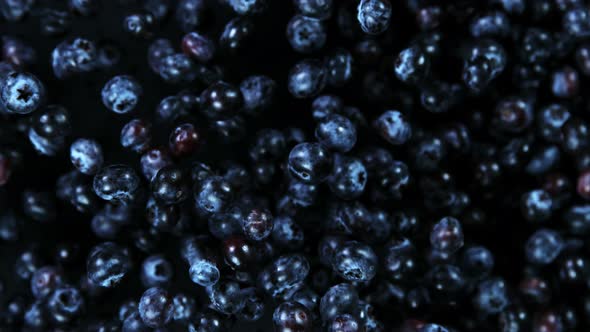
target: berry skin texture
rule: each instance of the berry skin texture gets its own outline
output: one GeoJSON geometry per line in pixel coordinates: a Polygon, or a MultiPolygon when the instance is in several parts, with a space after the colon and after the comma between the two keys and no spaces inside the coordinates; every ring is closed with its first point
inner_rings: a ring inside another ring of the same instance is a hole
{"type": "Polygon", "coordinates": [[[243,221],[242,226],[245,235],[250,239],[254,241],[259,241],[263,240],[269,236],[273,228],[274,223],[273,221],[273,217],[270,212],[271,211],[265,210],[253,209],[247,216],[243,221]]]}
{"type": "Polygon", "coordinates": [[[354,242],[345,243],[336,253],[332,261],[332,267],[341,277],[349,281],[368,281],[375,277],[377,270],[377,257],[371,247],[365,244],[354,242]]]}
{"type": "Polygon", "coordinates": [[[288,161],[289,170],[293,176],[306,183],[319,183],[324,181],[331,172],[333,163],[333,158],[330,152],[320,144],[316,143],[300,143],[293,148],[289,154],[288,161]]]}
{"type": "Polygon", "coordinates": [[[590,172],[586,171],[579,175],[576,188],[579,196],[586,200],[590,200],[590,172]]]}
{"type": "Polygon", "coordinates": [[[321,19],[323,20],[328,18],[331,16],[333,7],[333,0],[293,0],[295,6],[300,13],[305,16],[310,17],[321,19]]]}
{"type": "Polygon", "coordinates": [[[34,75],[26,72],[14,72],[14,71],[0,77],[0,111],[7,114],[28,114],[37,110],[44,101],[45,97],[45,88],[42,82],[34,75]]]}
{"type": "Polygon", "coordinates": [[[192,58],[200,62],[204,63],[208,62],[213,59],[216,50],[215,45],[213,41],[207,37],[196,32],[192,32],[185,35],[182,40],[182,46],[183,52],[192,58]]]}
{"type": "Polygon", "coordinates": [[[177,204],[183,202],[188,196],[189,192],[187,176],[183,170],[174,166],[166,166],[159,170],[154,178],[152,179],[151,184],[152,193],[157,200],[166,204],[177,204]]]}
{"type": "Polygon", "coordinates": [[[327,72],[324,64],[317,60],[313,59],[307,59],[299,62],[290,70],[288,80],[288,89],[292,96],[300,99],[312,97],[320,93],[325,88],[327,81],[327,72]]]}
{"type": "Polygon", "coordinates": [[[357,19],[363,31],[368,34],[375,35],[382,33],[389,27],[392,14],[392,6],[389,0],[360,0],[357,10],[357,19]]]}
{"type": "Polygon", "coordinates": [[[496,314],[501,312],[508,306],[509,302],[505,281],[497,278],[484,281],[479,284],[477,293],[475,297],[475,304],[478,309],[486,314],[496,314]]]}
{"type": "Polygon", "coordinates": [[[124,126],[121,131],[120,140],[121,145],[125,148],[127,148],[137,153],[141,153],[148,149],[151,143],[151,137],[152,127],[150,123],[144,120],[140,119],[133,119],[124,126]]]}
{"type": "Polygon", "coordinates": [[[311,314],[307,308],[301,304],[296,302],[284,302],[278,306],[277,306],[273,314],[273,319],[274,331],[279,332],[287,332],[291,331],[306,332],[311,332],[313,329],[313,319],[311,314]]]}
{"type": "Polygon", "coordinates": [[[93,186],[95,194],[104,200],[116,203],[127,204],[132,201],[136,192],[139,188],[140,182],[139,177],[131,167],[124,165],[113,165],[105,167],[94,176],[93,186]]]}
{"type": "Polygon", "coordinates": [[[173,155],[178,156],[184,156],[192,154],[197,148],[200,140],[199,134],[196,128],[190,123],[185,123],[187,124],[182,124],[175,128],[170,135],[169,141],[170,149],[173,155]]]}
{"type": "Polygon", "coordinates": [[[320,143],[332,150],[340,152],[349,152],[354,146],[357,139],[357,131],[355,125],[346,117],[336,114],[331,114],[320,121],[316,128],[315,135],[320,143]]]}
{"type": "Polygon", "coordinates": [[[84,300],[79,290],[71,286],[61,286],[56,289],[47,300],[47,307],[50,318],[55,322],[63,324],[71,321],[81,314],[84,309],[84,300]]]}
{"type": "Polygon", "coordinates": [[[168,284],[171,280],[173,276],[173,267],[169,261],[165,257],[161,255],[153,255],[146,258],[143,262],[140,277],[144,286],[147,287],[164,286],[168,284]]]}
{"type": "Polygon", "coordinates": [[[435,250],[452,254],[461,248],[464,243],[464,236],[462,227],[458,220],[452,217],[443,218],[433,226],[430,236],[430,243],[435,250]]]}
{"type": "Polygon", "coordinates": [[[407,142],[412,137],[412,129],[410,123],[406,119],[404,115],[398,111],[391,110],[385,112],[374,121],[373,125],[383,139],[384,139],[391,144],[396,145],[401,145],[407,142]]]}
{"type": "Polygon", "coordinates": [[[257,75],[253,76],[249,76],[240,83],[240,89],[242,93],[244,101],[244,111],[251,115],[256,116],[269,109],[276,99],[277,83],[270,77],[262,75],[257,75]]]}
{"type": "Polygon", "coordinates": [[[88,139],[78,139],[71,144],[70,151],[70,158],[74,166],[82,173],[90,175],[95,174],[102,166],[104,160],[102,148],[99,143],[94,140],[88,139]]]}
{"type": "Polygon", "coordinates": [[[401,81],[408,84],[416,84],[424,80],[428,75],[430,71],[430,60],[419,46],[413,46],[412,47],[402,50],[397,57],[394,63],[394,72],[396,77],[401,81]]]}
{"type": "Polygon", "coordinates": [[[203,91],[200,98],[201,110],[208,118],[225,118],[235,114],[243,105],[243,98],[240,90],[236,87],[225,82],[220,81],[213,84],[203,91]]]}
{"type": "Polygon", "coordinates": [[[551,217],[553,205],[553,201],[550,195],[544,190],[538,189],[539,190],[534,190],[524,194],[521,199],[521,210],[523,215],[525,219],[531,222],[542,222],[547,220],[551,217]]]}
{"type": "Polygon", "coordinates": [[[107,82],[102,90],[101,95],[103,104],[110,110],[119,114],[125,114],[130,112],[135,109],[135,108],[139,102],[139,99],[142,94],[142,89],[138,82],[132,76],[121,75],[123,76],[116,76],[107,82]]]}
{"type": "Polygon", "coordinates": [[[320,20],[300,15],[295,15],[288,24],[286,34],[291,46],[296,52],[303,53],[311,53],[322,49],[326,42],[327,36],[324,26],[320,20]]]}
{"type": "Polygon", "coordinates": [[[333,194],[342,199],[349,200],[357,198],[363,194],[367,183],[368,175],[367,169],[361,160],[355,158],[341,157],[336,157],[334,163],[334,169],[328,180],[328,183],[333,194]]]}
{"type": "Polygon", "coordinates": [[[153,287],[146,290],[143,294],[139,302],[138,310],[141,318],[146,325],[150,327],[155,328],[164,326],[172,320],[173,316],[173,310],[174,308],[172,298],[165,289],[157,287],[153,287]]]}
{"type": "Polygon", "coordinates": [[[106,242],[96,246],[91,250],[87,260],[87,273],[88,279],[97,285],[107,288],[115,287],[131,269],[131,260],[126,251],[118,246],[111,242],[106,242]]]}
{"type": "Polygon", "coordinates": [[[525,252],[527,260],[533,264],[542,265],[547,265],[554,261],[559,255],[563,249],[564,245],[562,237],[555,231],[547,229],[540,229],[531,235],[525,246],[525,252]]]}

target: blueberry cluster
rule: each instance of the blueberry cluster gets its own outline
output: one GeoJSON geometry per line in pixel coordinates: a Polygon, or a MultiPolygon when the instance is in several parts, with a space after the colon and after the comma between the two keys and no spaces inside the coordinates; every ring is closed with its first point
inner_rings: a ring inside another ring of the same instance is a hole
{"type": "Polygon", "coordinates": [[[559,332],[590,331],[590,100],[585,92],[590,86],[590,2],[585,0],[108,0],[0,0],[0,249],[0,331],[189,332],[255,331],[296,332],[559,332]]]}

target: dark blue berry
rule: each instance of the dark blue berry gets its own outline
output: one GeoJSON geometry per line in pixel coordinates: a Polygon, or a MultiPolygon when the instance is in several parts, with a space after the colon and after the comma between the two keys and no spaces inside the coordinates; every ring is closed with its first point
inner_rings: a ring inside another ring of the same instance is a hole
{"type": "Polygon", "coordinates": [[[138,311],[141,318],[146,325],[153,328],[164,326],[172,320],[173,316],[173,302],[171,297],[167,291],[158,287],[153,287],[146,290],[143,294],[139,302],[138,311]]]}
{"type": "Polygon", "coordinates": [[[315,135],[319,142],[330,149],[340,152],[347,152],[351,150],[356,143],[357,137],[357,131],[355,125],[346,117],[336,114],[331,114],[331,115],[324,117],[318,124],[316,128],[315,135]]]}
{"type": "Polygon", "coordinates": [[[288,162],[289,171],[300,180],[307,183],[316,183],[324,181],[328,176],[332,170],[333,160],[332,154],[328,150],[318,143],[302,143],[295,146],[291,151],[289,155],[288,162]]]}
{"type": "Polygon", "coordinates": [[[549,264],[554,261],[564,248],[564,242],[561,236],[555,231],[547,229],[540,229],[531,235],[527,241],[525,247],[525,252],[527,260],[533,264],[544,265],[549,264]]]}
{"type": "Polygon", "coordinates": [[[103,104],[110,110],[119,114],[125,114],[130,112],[135,109],[135,108],[139,102],[139,99],[142,94],[142,89],[138,82],[133,77],[124,75],[122,76],[116,76],[107,82],[102,90],[101,95],[103,104]]]}
{"type": "Polygon", "coordinates": [[[45,88],[42,82],[34,75],[26,72],[11,72],[0,78],[0,110],[7,114],[28,114],[38,109],[45,99],[45,88]]]}
{"type": "Polygon", "coordinates": [[[374,35],[382,33],[389,27],[392,14],[392,6],[389,0],[360,0],[357,10],[357,19],[363,31],[368,34],[374,35]]]}
{"type": "Polygon", "coordinates": [[[87,275],[89,280],[102,287],[110,288],[116,286],[131,269],[131,260],[127,252],[123,249],[111,242],[106,242],[96,246],[91,250],[87,260],[87,275]]]}

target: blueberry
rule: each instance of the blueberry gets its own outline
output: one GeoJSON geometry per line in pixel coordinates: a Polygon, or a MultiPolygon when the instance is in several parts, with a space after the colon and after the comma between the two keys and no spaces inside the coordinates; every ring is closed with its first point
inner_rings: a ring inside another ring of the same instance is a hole
{"type": "Polygon", "coordinates": [[[315,121],[319,121],[322,120],[330,114],[339,113],[343,110],[344,107],[343,102],[340,97],[333,95],[322,95],[316,98],[315,98],[312,104],[312,114],[315,121]]]}
{"type": "Polygon", "coordinates": [[[51,62],[54,74],[59,79],[63,79],[82,73],[86,73],[95,69],[98,63],[99,57],[96,45],[93,41],[83,38],[76,38],[72,40],[67,40],[57,45],[51,55],[51,62]]]}
{"type": "Polygon", "coordinates": [[[294,4],[298,11],[303,15],[308,17],[312,17],[324,20],[330,17],[334,6],[332,0],[293,0],[294,4]]]}
{"type": "Polygon", "coordinates": [[[44,299],[54,292],[54,290],[64,282],[62,272],[57,269],[56,267],[47,266],[39,269],[35,271],[31,278],[30,284],[31,288],[31,292],[35,298],[40,299],[44,299]]]}
{"type": "Polygon", "coordinates": [[[178,205],[166,205],[157,200],[152,197],[150,197],[147,202],[145,212],[146,216],[146,220],[151,226],[160,231],[171,231],[179,224],[181,217],[178,205]]]}
{"type": "Polygon", "coordinates": [[[315,133],[316,137],[321,144],[333,150],[341,152],[347,152],[351,150],[356,143],[357,137],[357,131],[355,125],[346,117],[336,114],[332,114],[322,119],[317,125],[315,133]]]}
{"type": "Polygon", "coordinates": [[[62,35],[66,33],[70,30],[72,24],[72,18],[69,12],[57,9],[51,8],[43,8],[40,13],[40,23],[41,33],[45,35],[52,36],[58,36],[62,35]]]}
{"type": "Polygon", "coordinates": [[[242,228],[245,235],[250,239],[254,241],[259,241],[263,240],[268,237],[273,229],[274,221],[270,211],[266,210],[257,209],[255,208],[250,211],[246,217],[242,222],[242,228]]]}
{"type": "Polygon", "coordinates": [[[215,54],[215,43],[209,38],[197,32],[190,32],[183,37],[182,42],[182,48],[185,53],[193,58],[198,61],[205,63],[211,61],[215,54]]]}
{"type": "Polygon", "coordinates": [[[503,279],[495,278],[481,282],[478,286],[477,295],[476,293],[474,303],[479,310],[486,314],[496,314],[502,312],[510,303],[506,287],[506,283],[503,279]]]}
{"type": "Polygon", "coordinates": [[[267,76],[261,75],[257,75],[253,76],[249,76],[240,83],[240,88],[244,101],[244,111],[254,116],[259,115],[270,108],[273,104],[276,98],[277,90],[277,84],[274,80],[267,76]]]}
{"type": "Polygon", "coordinates": [[[327,78],[327,84],[336,87],[340,87],[351,81],[355,70],[354,65],[354,60],[351,54],[347,51],[343,49],[338,49],[333,52],[327,56],[326,60],[327,78]]]}
{"type": "Polygon", "coordinates": [[[557,70],[553,73],[552,79],[552,83],[551,88],[553,95],[560,98],[570,98],[578,94],[579,86],[579,81],[578,74],[576,70],[570,67],[564,67],[563,69],[557,70]]]}
{"type": "Polygon", "coordinates": [[[374,35],[382,33],[389,27],[392,14],[392,4],[387,0],[360,0],[357,10],[357,19],[363,31],[368,34],[374,35]]]}
{"type": "Polygon", "coordinates": [[[359,297],[355,288],[349,284],[343,283],[332,286],[322,297],[320,303],[320,314],[323,321],[326,322],[331,320],[340,314],[351,313],[357,308],[359,301],[359,297]]]}
{"type": "Polygon", "coordinates": [[[165,82],[172,84],[189,83],[196,79],[198,73],[195,65],[189,57],[182,53],[171,54],[163,56],[159,62],[156,71],[165,82]]]}
{"type": "Polygon", "coordinates": [[[242,291],[244,298],[244,306],[237,314],[238,318],[248,321],[257,321],[261,319],[263,315],[265,310],[265,306],[263,297],[256,292],[256,287],[251,287],[253,288],[246,289],[242,291]]]}
{"type": "Polygon", "coordinates": [[[348,200],[358,198],[364,192],[368,177],[368,174],[365,166],[361,160],[353,158],[340,157],[342,158],[336,158],[334,164],[334,169],[328,181],[331,191],[339,198],[348,200]]]}
{"type": "Polygon", "coordinates": [[[430,71],[430,60],[421,48],[417,46],[412,46],[401,51],[398,55],[394,63],[394,72],[396,77],[402,82],[410,84],[416,84],[426,79],[430,71]]]}
{"type": "Polygon", "coordinates": [[[111,242],[105,242],[94,247],[90,252],[87,259],[87,275],[89,280],[102,287],[109,288],[116,286],[130,270],[132,262],[126,250],[118,246],[111,242]]]}
{"type": "Polygon", "coordinates": [[[493,11],[479,16],[473,19],[469,27],[470,32],[472,36],[476,38],[487,37],[492,37],[496,36],[500,37],[504,36],[508,34],[510,30],[510,21],[506,14],[501,11],[493,11]]]}
{"type": "Polygon", "coordinates": [[[155,19],[151,13],[136,13],[128,15],[124,18],[123,29],[128,33],[135,37],[148,38],[152,37],[153,31],[152,32],[155,19]]]}
{"type": "Polygon", "coordinates": [[[480,279],[485,277],[489,275],[492,270],[494,266],[494,257],[492,253],[486,248],[481,246],[474,246],[466,249],[463,253],[462,263],[461,267],[463,270],[466,276],[476,279],[480,279]]]}
{"type": "Polygon", "coordinates": [[[175,18],[179,25],[182,30],[187,32],[193,30],[197,27],[202,24],[205,18],[206,8],[206,1],[202,0],[180,0],[176,6],[175,18]]]}
{"type": "Polygon", "coordinates": [[[343,244],[336,253],[332,261],[332,267],[341,277],[349,281],[368,281],[374,278],[377,272],[377,257],[371,247],[359,242],[354,241],[343,244]]]}
{"type": "Polygon", "coordinates": [[[202,286],[207,287],[214,285],[219,281],[220,273],[218,266],[208,255],[202,244],[199,243],[199,239],[193,237],[189,237],[182,240],[181,245],[181,254],[183,258],[189,265],[189,275],[192,281],[202,286]]]}
{"type": "Polygon", "coordinates": [[[300,180],[307,183],[316,183],[324,181],[328,176],[331,170],[333,163],[333,158],[330,152],[320,144],[316,143],[300,143],[293,148],[289,154],[288,163],[289,171],[300,180]]]}
{"type": "Polygon", "coordinates": [[[92,230],[97,237],[104,239],[114,239],[120,231],[120,225],[115,221],[110,218],[105,214],[99,212],[92,218],[91,222],[91,226],[92,230]]]}
{"type": "Polygon", "coordinates": [[[71,144],[70,151],[70,157],[73,165],[81,172],[85,174],[95,174],[102,167],[103,157],[102,147],[95,140],[87,139],[78,139],[71,144]]]}
{"type": "Polygon", "coordinates": [[[239,285],[237,282],[226,280],[220,280],[220,281],[206,288],[205,290],[210,301],[211,308],[223,314],[234,314],[241,310],[244,304],[244,298],[239,285]]]}
{"type": "Polygon", "coordinates": [[[0,12],[5,19],[10,22],[19,20],[29,12],[33,6],[35,1],[33,0],[25,0],[17,1],[11,0],[7,1],[0,6],[0,12]]]}
{"type": "Polygon", "coordinates": [[[149,65],[152,70],[156,73],[158,73],[164,58],[173,55],[175,51],[170,40],[162,38],[153,41],[148,48],[147,55],[149,65]]]}
{"type": "Polygon", "coordinates": [[[4,76],[0,77],[0,110],[8,114],[28,114],[38,109],[45,99],[45,88],[42,82],[34,75],[26,72],[11,72],[4,76]]]}
{"type": "Polygon", "coordinates": [[[154,148],[145,152],[140,159],[140,163],[142,172],[146,179],[150,181],[154,178],[159,170],[167,166],[172,164],[172,160],[170,156],[165,149],[158,148],[154,148]]]}
{"type": "Polygon", "coordinates": [[[533,190],[522,195],[521,202],[521,210],[524,218],[529,221],[534,222],[541,222],[545,221],[551,217],[553,205],[553,201],[549,194],[545,190],[539,189],[537,190],[533,190]]]}
{"type": "Polygon", "coordinates": [[[547,229],[540,229],[530,236],[525,245],[525,252],[527,260],[533,264],[546,265],[554,261],[564,248],[564,243],[562,237],[555,231],[547,229]]]}
{"type": "Polygon", "coordinates": [[[291,254],[279,257],[260,271],[258,278],[258,286],[266,293],[274,298],[281,298],[290,296],[303,285],[301,284],[309,273],[310,269],[309,261],[303,255],[297,254],[291,254]]]}
{"type": "Polygon", "coordinates": [[[565,31],[574,36],[580,38],[586,37],[590,36],[590,23],[588,23],[590,18],[590,14],[589,9],[583,6],[578,6],[580,7],[573,8],[565,13],[563,17],[563,26],[565,31]]]}
{"type": "Polygon", "coordinates": [[[244,15],[259,14],[265,11],[268,6],[268,0],[228,0],[228,2],[234,11],[239,14],[244,15]]]}
{"type": "Polygon", "coordinates": [[[160,255],[153,255],[146,258],[143,262],[141,272],[141,280],[145,287],[164,286],[168,284],[171,280],[173,275],[173,266],[164,256],[160,255]]]}
{"type": "Polygon", "coordinates": [[[383,259],[383,264],[386,275],[390,280],[405,282],[410,280],[415,277],[418,268],[417,264],[416,249],[410,240],[406,238],[394,238],[386,244],[383,259]]]}
{"type": "Polygon", "coordinates": [[[296,302],[284,302],[277,306],[273,314],[273,319],[274,331],[279,332],[296,331],[305,332],[309,332],[313,330],[313,319],[311,314],[307,308],[301,304],[296,302]]]}
{"type": "Polygon", "coordinates": [[[94,178],[93,185],[94,190],[97,195],[104,200],[116,203],[127,204],[133,200],[139,188],[140,182],[139,178],[135,171],[130,167],[125,165],[112,165],[104,168],[97,173],[94,178]]]}
{"type": "Polygon", "coordinates": [[[342,314],[335,317],[328,323],[328,327],[327,331],[332,332],[354,332],[363,330],[362,322],[359,321],[359,319],[349,314],[342,314]]]}
{"type": "Polygon", "coordinates": [[[237,87],[225,82],[220,81],[211,85],[201,93],[200,103],[202,112],[209,118],[217,118],[230,116],[236,113],[243,105],[243,97],[241,92],[237,87]]]}
{"type": "Polygon", "coordinates": [[[43,222],[49,222],[55,220],[57,215],[56,208],[56,203],[54,197],[50,193],[44,192],[39,192],[27,190],[23,192],[22,198],[23,210],[26,215],[32,219],[36,221],[43,222]]]}
{"type": "Polygon", "coordinates": [[[52,320],[58,323],[66,323],[72,321],[81,314],[84,308],[84,300],[81,293],[78,289],[71,286],[61,286],[54,290],[54,291],[48,299],[47,304],[48,313],[52,320]]]}
{"type": "Polygon", "coordinates": [[[287,32],[286,32],[288,40],[294,50],[300,53],[311,53],[322,49],[326,42],[327,36],[324,25],[320,20],[300,15],[295,15],[289,22],[287,26],[287,32]]]}
{"type": "Polygon", "coordinates": [[[125,148],[128,148],[134,152],[139,153],[143,152],[149,148],[151,141],[151,133],[152,127],[150,123],[144,120],[140,119],[133,119],[124,126],[121,131],[120,140],[121,145],[125,148]]]}
{"type": "Polygon", "coordinates": [[[164,326],[172,320],[173,316],[173,302],[171,297],[166,290],[158,287],[153,287],[146,290],[141,297],[138,308],[139,314],[144,323],[148,326],[154,328],[164,326]]]}
{"type": "Polygon", "coordinates": [[[231,54],[238,53],[246,48],[247,45],[253,37],[255,27],[253,21],[246,17],[237,17],[227,22],[219,39],[219,46],[227,53],[231,54]]]}
{"type": "Polygon", "coordinates": [[[188,182],[187,176],[182,169],[174,166],[167,166],[160,169],[152,180],[151,183],[151,189],[153,194],[156,199],[165,204],[177,204],[183,202],[187,197],[189,193],[188,182]]]}
{"type": "Polygon", "coordinates": [[[143,321],[138,311],[136,309],[135,312],[134,312],[127,316],[127,317],[123,322],[122,327],[122,331],[125,332],[147,332],[151,330],[143,321]]]}
{"type": "Polygon", "coordinates": [[[433,226],[430,236],[430,243],[435,250],[444,252],[453,253],[460,249],[464,243],[464,236],[462,227],[458,220],[452,217],[444,217],[433,226]]]}
{"type": "Polygon", "coordinates": [[[2,45],[1,52],[3,59],[13,66],[18,68],[23,67],[34,64],[36,60],[37,56],[35,49],[23,41],[15,37],[9,36],[4,36],[0,39],[2,40],[2,45]]]}
{"type": "Polygon", "coordinates": [[[183,293],[178,293],[180,294],[175,295],[173,299],[174,312],[173,315],[174,320],[178,322],[186,322],[196,314],[196,301],[191,297],[183,293]]]}
{"type": "Polygon", "coordinates": [[[77,13],[81,15],[87,16],[96,13],[99,8],[99,1],[95,0],[69,0],[69,7],[77,13]]]}
{"type": "Polygon", "coordinates": [[[142,89],[138,82],[133,77],[124,75],[122,76],[116,76],[107,82],[103,88],[101,94],[103,104],[110,110],[119,114],[125,114],[130,112],[135,109],[135,108],[139,102],[139,99],[142,94],[142,89]]]}
{"type": "Polygon", "coordinates": [[[309,98],[321,93],[325,86],[327,81],[327,72],[324,64],[317,60],[313,59],[307,59],[299,62],[290,70],[288,80],[288,91],[296,98],[309,98]]]}
{"type": "Polygon", "coordinates": [[[373,125],[380,135],[389,143],[395,145],[400,145],[405,143],[412,137],[412,131],[411,124],[407,120],[403,114],[398,111],[392,110],[385,112],[374,121],[373,125]]]}
{"type": "Polygon", "coordinates": [[[210,214],[218,213],[223,211],[227,208],[233,197],[233,191],[228,182],[221,177],[217,176],[212,176],[205,179],[199,184],[196,185],[193,191],[195,203],[197,210],[201,212],[201,213],[210,214]]]}

